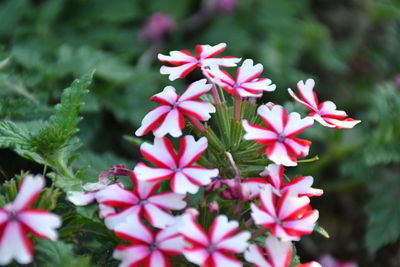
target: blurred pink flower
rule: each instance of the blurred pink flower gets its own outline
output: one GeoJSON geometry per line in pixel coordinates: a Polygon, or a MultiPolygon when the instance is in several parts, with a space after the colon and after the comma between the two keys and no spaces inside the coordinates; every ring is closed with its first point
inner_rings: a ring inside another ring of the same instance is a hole
{"type": "Polygon", "coordinates": [[[354,261],[349,260],[347,261],[340,261],[328,254],[323,254],[319,259],[319,261],[323,267],[358,267],[358,264],[354,261]]]}
{"type": "Polygon", "coordinates": [[[216,8],[220,11],[224,13],[232,13],[234,10],[237,4],[236,0],[216,0],[216,8]]]}
{"type": "Polygon", "coordinates": [[[174,26],[175,22],[173,18],[168,14],[160,13],[155,13],[148,18],[145,24],[140,33],[141,40],[142,39],[150,41],[154,41],[162,39],[168,35],[171,31],[174,26]]]}

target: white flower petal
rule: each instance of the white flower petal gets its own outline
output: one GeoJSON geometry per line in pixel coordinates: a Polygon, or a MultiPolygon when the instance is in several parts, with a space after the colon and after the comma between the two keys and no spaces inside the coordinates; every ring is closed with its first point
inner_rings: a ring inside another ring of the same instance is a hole
{"type": "Polygon", "coordinates": [[[12,221],[7,224],[3,230],[2,236],[0,240],[0,264],[5,265],[9,264],[14,259],[21,264],[27,264],[31,262],[33,257],[32,244],[27,238],[20,224],[16,221],[12,221]]]}
{"type": "Polygon", "coordinates": [[[22,182],[18,194],[12,204],[12,209],[16,211],[29,207],[37,198],[39,195],[42,189],[45,185],[45,181],[42,175],[28,175],[22,182]]]}
{"type": "Polygon", "coordinates": [[[20,221],[32,231],[36,235],[43,238],[47,238],[52,240],[56,240],[58,235],[55,229],[60,227],[62,223],[61,219],[59,216],[46,211],[38,210],[25,210],[18,214],[19,221],[20,221]]]}

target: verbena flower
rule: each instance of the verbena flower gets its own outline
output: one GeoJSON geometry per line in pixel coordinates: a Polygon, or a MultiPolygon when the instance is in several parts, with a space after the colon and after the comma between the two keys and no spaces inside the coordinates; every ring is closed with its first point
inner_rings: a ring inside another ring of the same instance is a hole
{"type": "Polygon", "coordinates": [[[273,91],[276,89],[276,85],[271,83],[273,82],[269,79],[265,78],[258,78],[261,74],[263,70],[263,66],[259,64],[254,65],[253,60],[247,58],[238,69],[235,78],[225,71],[220,69],[216,66],[210,68],[209,73],[215,82],[229,93],[233,95],[238,95],[242,97],[261,97],[264,91],[273,91]]]}
{"type": "Polygon", "coordinates": [[[233,233],[238,229],[239,225],[238,221],[228,221],[228,218],[224,215],[220,215],[212,222],[208,235],[204,230],[191,216],[184,216],[182,220],[182,226],[178,229],[190,246],[184,247],[183,254],[187,260],[200,266],[207,267],[238,267],[243,266],[241,262],[232,256],[232,254],[238,254],[244,252],[248,245],[247,241],[250,239],[250,233],[246,231],[242,231],[236,234],[233,233]]]}
{"type": "Polygon", "coordinates": [[[40,238],[47,238],[53,240],[57,240],[57,233],[55,229],[61,226],[61,220],[59,216],[44,210],[32,208],[30,207],[36,201],[39,196],[41,191],[45,185],[45,181],[43,177],[39,175],[28,175],[22,182],[18,194],[13,202],[7,204],[0,209],[0,265],[8,264],[14,259],[21,264],[26,264],[31,262],[33,258],[33,249],[31,241],[28,238],[28,233],[40,238]]]}
{"type": "MultiPolygon", "coordinates": [[[[67,199],[77,206],[84,206],[89,204],[95,201],[97,193],[106,188],[113,183],[121,176],[129,176],[131,171],[127,169],[124,164],[116,164],[118,165],[113,165],[110,169],[106,171],[101,173],[98,178],[98,181],[93,183],[87,183],[82,186],[85,191],[71,191],[67,193],[67,199]]],[[[105,216],[107,208],[100,206],[100,213],[101,217],[105,216]]]]}
{"type": "MultiPolygon", "coordinates": [[[[257,267],[289,267],[292,257],[293,247],[291,242],[279,241],[275,236],[271,235],[266,238],[265,243],[265,251],[268,257],[266,259],[264,252],[261,247],[256,245],[252,245],[246,250],[244,255],[246,260],[247,261],[253,264],[257,267]]],[[[320,263],[314,262],[306,263],[293,266],[295,267],[321,267],[320,263]]]]}
{"type": "Polygon", "coordinates": [[[294,100],[303,105],[307,108],[312,111],[309,116],[320,123],[321,125],[332,128],[353,128],[357,124],[361,122],[360,120],[356,120],[349,118],[345,111],[336,110],[336,105],[331,101],[326,101],[319,104],[318,98],[316,94],[313,89],[315,85],[315,81],[312,79],[308,79],[306,82],[300,81],[297,83],[297,87],[300,94],[299,98],[291,89],[288,89],[289,93],[294,99],[294,100]]]}
{"type": "Polygon", "coordinates": [[[260,196],[261,208],[252,202],[251,207],[252,212],[251,215],[255,223],[263,226],[271,230],[272,234],[286,241],[299,241],[301,236],[311,234],[319,215],[318,210],[311,210],[309,205],[310,199],[305,196],[299,198],[297,192],[290,190],[287,191],[278,199],[274,193],[271,185],[267,184],[260,192],[260,196]]]}
{"type": "Polygon", "coordinates": [[[170,192],[155,193],[159,189],[160,183],[158,182],[149,182],[138,180],[137,179],[132,171],[131,176],[134,186],[134,190],[125,190],[120,185],[116,184],[107,187],[107,188],[96,194],[96,198],[99,203],[106,206],[110,206],[119,210],[105,216],[105,224],[109,229],[113,229],[121,223],[125,222],[126,218],[133,215],[141,216],[144,215],[147,220],[155,227],[159,228],[163,228],[174,223],[175,221],[174,216],[166,210],[181,210],[186,206],[186,202],[182,199],[186,196],[170,192]]]}
{"type": "Polygon", "coordinates": [[[287,166],[297,166],[297,158],[298,158],[308,155],[310,145],[312,141],[296,138],[295,137],[307,128],[313,125],[313,119],[308,117],[301,120],[300,114],[293,112],[288,115],[283,107],[279,105],[274,105],[270,110],[266,105],[262,105],[257,110],[267,128],[249,123],[247,120],[243,120],[243,126],[246,132],[244,139],[249,140],[253,140],[259,143],[259,144],[267,146],[266,151],[268,158],[277,164],[281,164],[287,166]]]}
{"type": "Polygon", "coordinates": [[[293,190],[297,192],[299,196],[306,196],[310,197],[315,196],[320,196],[323,194],[323,190],[314,188],[311,187],[313,183],[313,176],[298,176],[291,179],[288,183],[284,184],[284,166],[275,164],[269,164],[262,173],[259,174],[264,178],[253,178],[247,179],[242,183],[249,187],[250,193],[249,199],[253,199],[259,196],[260,190],[265,187],[266,183],[272,185],[274,193],[278,196],[282,196],[282,194],[289,190],[293,190]]]}
{"type": "Polygon", "coordinates": [[[151,97],[151,100],[160,104],[158,107],[152,110],[146,115],[142,121],[141,127],[134,133],[138,136],[143,136],[153,129],[153,134],[157,137],[162,137],[169,133],[172,137],[178,137],[182,135],[182,130],[185,126],[184,119],[185,116],[191,116],[199,120],[204,121],[209,120],[211,116],[210,113],[215,113],[215,107],[210,103],[202,101],[196,99],[208,92],[211,88],[211,85],[206,83],[207,79],[202,79],[189,85],[184,93],[180,97],[172,86],[165,87],[163,91],[151,97]]]}
{"type": "Polygon", "coordinates": [[[119,266],[135,266],[158,267],[170,267],[171,265],[168,258],[171,255],[177,255],[181,253],[185,243],[183,237],[178,233],[174,227],[163,229],[155,233],[142,223],[137,216],[131,216],[127,218],[125,223],[120,224],[115,228],[115,232],[118,237],[124,240],[131,242],[133,244],[128,246],[122,245],[117,246],[113,254],[113,257],[123,262],[119,266]]]}
{"type": "Polygon", "coordinates": [[[183,78],[189,73],[198,67],[202,69],[202,71],[206,71],[205,68],[215,65],[219,66],[228,67],[236,66],[236,65],[240,60],[239,58],[231,57],[225,57],[215,58],[216,55],[221,53],[225,49],[226,45],[225,43],[221,43],[215,46],[205,45],[196,45],[195,49],[197,53],[193,56],[188,50],[172,51],[167,55],[158,54],[158,58],[160,61],[169,63],[174,66],[162,66],[160,69],[160,73],[169,75],[169,79],[172,81],[178,78],[183,78]]]}
{"type": "Polygon", "coordinates": [[[136,164],[134,171],[138,179],[151,182],[171,179],[171,188],[175,193],[182,194],[191,193],[193,194],[197,192],[200,186],[208,185],[211,181],[211,177],[216,177],[219,173],[218,169],[207,169],[203,167],[193,165],[206,149],[208,145],[207,139],[203,137],[196,141],[193,136],[189,135],[180,139],[180,146],[178,154],[175,152],[171,141],[167,138],[155,138],[153,145],[147,143],[141,144],[141,151],[143,156],[158,167],[153,168],[141,163],[136,164]]]}

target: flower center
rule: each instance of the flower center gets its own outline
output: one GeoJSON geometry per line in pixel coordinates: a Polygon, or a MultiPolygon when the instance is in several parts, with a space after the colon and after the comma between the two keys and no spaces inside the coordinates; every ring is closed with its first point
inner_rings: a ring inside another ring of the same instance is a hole
{"type": "Polygon", "coordinates": [[[176,167],[172,169],[174,172],[180,172],[182,169],[178,167],[176,167]]]}
{"type": "Polygon", "coordinates": [[[207,252],[210,253],[212,253],[217,249],[215,245],[211,244],[207,247],[207,252]]]}
{"type": "Polygon", "coordinates": [[[284,143],[286,137],[285,136],[283,133],[279,133],[277,136],[277,141],[281,143],[284,143]]]}
{"type": "Polygon", "coordinates": [[[17,221],[18,219],[18,213],[15,211],[11,210],[10,212],[9,210],[8,216],[8,220],[11,221],[17,221]]]}
{"type": "Polygon", "coordinates": [[[241,86],[239,85],[241,84],[236,83],[235,82],[232,86],[233,89],[235,89],[241,86]]]}
{"type": "Polygon", "coordinates": [[[138,205],[144,205],[148,204],[148,200],[146,199],[140,199],[138,203],[138,205]]]}
{"type": "Polygon", "coordinates": [[[152,244],[148,244],[150,245],[148,246],[150,251],[152,252],[157,250],[158,248],[156,243],[150,243],[152,244]]]}

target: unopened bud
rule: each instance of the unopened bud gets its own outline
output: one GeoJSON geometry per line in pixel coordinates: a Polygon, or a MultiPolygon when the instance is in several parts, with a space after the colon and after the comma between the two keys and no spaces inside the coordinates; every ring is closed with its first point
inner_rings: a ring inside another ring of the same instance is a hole
{"type": "Polygon", "coordinates": [[[160,13],[156,13],[154,14],[148,18],[144,26],[141,31],[140,35],[141,39],[143,39],[149,41],[153,41],[162,39],[166,37],[171,31],[175,23],[173,19],[168,14],[160,13]]]}
{"type": "Polygon", "coordinates": [[[194,208],[187,208],[186,210],[185,208],[184,214],[188,214],[189,215],[194,219],[195,219],[200,215],[199,211],[194,208]]]}
{"type": "Polygon", "coordinates": [[[272,108],[276,105],[274,103],[270,102],[269,102],[264,105],[266,105],[268,109],[272,110],[272,108]]]}
{"type": "Polygon", "coordinates": [[[400,74],[397,74],[393,79],[394,84],[398,90],[399,88],[400,90],[400,74]]]}
{"type": "Polygon", "coordinates": [[[232,13],[235,8],[236,4],[236,0],[216,0],[216,6],[218,10],[224,13],[232,13]]]}
{"type": "Polygon", "coordinates": [[[229,188],[228,188],[224,190],[220,193],[220,195],[223,199],[230,200],[235,199],[235,195],[234,197],[232,190],[229,188]]]}
{"type": "Polygon", "coordinates": [[[209,203],[208,208],[211,213],[218,213],[219,211],[219,204],[215,201],[211,201],[213,202],[209,203]]]}

